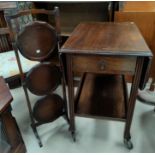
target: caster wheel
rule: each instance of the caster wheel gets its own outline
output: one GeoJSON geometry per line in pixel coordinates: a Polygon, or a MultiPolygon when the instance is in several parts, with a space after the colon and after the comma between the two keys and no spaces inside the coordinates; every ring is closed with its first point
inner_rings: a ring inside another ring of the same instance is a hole
{"type": "Polygon", "coordinates": [[[39,146],[42,147],[43,146],[41,142],[39,142],[39,146]]]}
{"type": "Polygon", "coordinates": [[[124,143],[126,147],[130,150],[133,148],[133,145],[131,141],[129,140],[124,139],[124,143]]]}
{"type": "Polygon", "coordinates": [[[73,141],[76,142],[76,137],[74,132],[70,133],[72,134],[73,141]]]}

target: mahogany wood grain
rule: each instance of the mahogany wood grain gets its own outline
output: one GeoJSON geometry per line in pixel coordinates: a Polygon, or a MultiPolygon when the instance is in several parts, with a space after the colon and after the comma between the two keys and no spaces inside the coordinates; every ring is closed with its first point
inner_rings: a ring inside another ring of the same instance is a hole
{"type": "Polygon", "coordinates": [[[60,51],[63,53],[68,53],[81,54],[79,53],[86,54],[94,54],[115,55],[134,55],[138,56],[139,55],[148,56],[152,56],[152,54],[150,50],[144,40],[137,27],[134,23],[130,22],[122,23],[94,22],[91,22],[89,23],[82,23],[78,25],[75,29],[72,34],[62,47],[60,51]]]}
{"type": "MultiPolygon", "coordinates": [[[[43,124],[43,120],[42,122],[37,122],[33,116],[33,113],[31,104],[27,88],[28,88],[34,93],[38,95],[47,95],[47,90],[49,95],[50,92],[55,89],[55,86],[61,82],[61,74],[57,69],[55,70],[57,73],[52,73],[52,77],[51,74],[51,70],[53,71],[55,69],[41,67],[41,66],[37,68],[32,68],[34,69],[31,73],[33,72],[34,76],[31,74],[29,77],[29,82],[27,82],[27,78],[25,78],[22,68],[22,67],[18,52],[21,51],[25,57],[30,59],[33,60],[41,61],[41,65],[44,61],[45,62],[49,63],[50,62],[53,64],[52,60],[49,55],[50,54],[54,55],[54,49],[58,50],[59,46],[60,41],[61,43],[60,32],[60,23],[59,8],[55,6],[53,10],[37,9],[24,10],[20,11],[13,15],[6,15],[5,17],[7,21],[7,23],[11,31],[11,36],[13,44],[13,48],[15,51],[16,56],[18,65],[20,72],[21,79],[27,102],[27,104],[31,121],[31,126],[40,146],[41,147],[42,147],[42,143],[39,136],[36,126],[43,124]],[[30,13],[32,16],[36,14],[48,15],[52,18],[54,18],[54,25],[50,26],[49,25],[49,24],[45,22],[37,21],[34,18],[32,23],[27,24],[20,26],[20,22],[18,17],[21,17],[25,15],[29,15],[30,13]],[[40,53],[40,58],[35,55],[39,55],[40,53]],[[24,52],[28,54],[28,55],[24,54],[24,52]],[[22,30],[23,26],[25,29],[22,30]],[[32,30],[32,25],[34,26],[32,30]],[[23,30],[25,32],[22,34],[23,30]],[[25,31],[24,30],[28,30],[29,31],[25,31]],[[53,80],[50,78],[54,78],[53,80]],[[54,30],[53,27],[51,26],[54,26],[54,30]],[[13,21],[14,25],[12,23],[13,21]],[[56,84],[53,83],[56,82],[56,84]],[[40,26],[43,25],[45,26],[40,26]]],[[[43,113],[45,113],[46,115],[46,113],[43,109],[43,113]]],[[[58,60],[58,64],[60,64],[59,62],[58,60]]],[[[39,111],[40,113],[40,110],[38,107],[39,111]]],[[[65,92],[64,93],[66,96],[65,92]]]]}
{"type": "Polygon", "coordinates": [[[124,92],[124,86],[123,79],[121,75],[113,75],[97,74],[87,73],[85,77],[83,87],[82,85],[81,91],[79,97],[75,102],[79,102],[77,104],[77,109],[75,109],[76,114],[79,115],[87,116],[106,117],[116,118],[121,119],[125,119],[126,117],[125,101],[124,92]]]}
{"type": "Polygon", "coordinates": [[[53,27],[47,23],[38,21],[34,21],[32,22],[31,22],[24,27],[17,36],[17,41],[16,43],[18,48],[22,55],[28,59],[33,60],[39,61],[43,60],[47,58],[53,53],[55,48],[56,48],[57,42],[57,35],[55,30],[54,27],[53,27]],[[31,42],[30,40],[31,37],[31,42]]]}
{"type": "Polygon", "coordinates": [[[38,100],[34,106],[33,111],[33,115],[38,122],[46,123],[51,122],[55,120],[60,116],[63,114],[63,100],[59,95],[55,94],[51,94],[46,96],[45,96],[38,100]]]}
{"type": "Polygon", "coordinates": [[[1,113],[6,109],[13,99],[13,98],[9,90],[9,89],[5,83],[4,79],[1,77],[0,78],[0,113],[1,113]]]}
{"type": "Polygon", "coordinates": [[[19,153],[26,152],[26,149],[23,142],[22,137],[21,135],[15,119],[12,115],[9,108],[11,106],[9,106],[7,111],[5,111],[5,113],[0,116],[2,121],[2,126],[3,124],[5,128],[5,132],[8,139],[9,143],[11,146],[11,148],[9,152],[15,153],[19,153]]]}
{"type": "Polygon", "coordinates": [[[48,94],[54,91],[58,86],[61,82],[61,73],[58,67],[55,66],[50,64],[51,63],[40,63],[34,67],[28,72],[26,76],[25,83],[27,87],[33,94],[38,95],[43,95],[48,94]]]}
{"type": "Polygon", "coordinates": [[[72,55],[73,61],[73,68],[74,72],[86,72],[103,73],[107,73],[116,74],[120,73],[125,74],[134,74],[136,61],[136,57],[123,57],[117,56],[119,57],[113,56],[105,56],[103,57],[99,56],[95,56],[89,55],[91,56],[83,55],[74,55],[73,57],[72,55]]]}
{"type": "Polygon", "coordinates": [[[120,118],[126,116],[125,123],[126,121],[125,127],[124,138],[127,146],[130,150],[132,147],[132,143],[130,143],[130,131],[138,87],[145,84],[146,80],[145,74],[148,74],[148,70],[150,65],[150,61],[152,54],[139,30],[134,23],[97,23],[91,22],[89,23],[82,23],[77,26],[69,38],[65,43],[61,49],[59,53],[68,59],[66,59],[67,69],[67,75],[68,89],[69,103],[70,125],[70,130],[72,134],[75,141],[75,110],[80,115],[84,117],[88,115],[92,117],[100,116],[103,110],[106,116],[114,116],[111,118],[116,119],[117,117],[113,112],[117,113],[120,118]],[[126,78],[122,78],[121,82],[116,78],[115,80],[111,79],[114,75],[108,75],[109,77],[104,79],[96,78],[92,75],[96,73],[112,74],[126,74],[133,75],[133,81],[129,99],[128,99],[127,95],[126,86],[124,83],[126,78]],[[78,90],[79,94],[74,99],[74,89],[73,87],[74,71],[79,71],[85,75],[87,71],[88,72],[92,73],[90,77],[80,82],[80,86],[78,90]],[[128,103],[124,105],[124,109],[128,110],[121,110],[123,106],[121,101],[128,103]],[[115,100],[120,106],[117,110],[117,103],[115,106],[115,100]],[[79,98],[79,105],[74,101],[79,98]],[[105,107],[101,104],[106,103],[105,107]],[[117,95],[113,92],[117,91],[117,95]],[[104,87],[101,86],[104,82],[104,87]],[[111,83],[107,81],[110,79],[111,83]],[[107,107],[111,105],[111,108],[107,107]],[[106,99],[103,100],[104,96],[106,99]],[[148,60],[148,62],[143,60],[148,60]],[[109,90],[111,86],[111,91],[109,90]],[[101,92],[106,89],[106,91],[101,92]],[[113,102],[114,106],[111,104],[113,102]],[[99,105],[96,104],[99,102],[99,105]],[[104,60],[104,62],[100,60],[104,60]],[[106,104],[107,100],[108,104],[106,104]]]}
{"type": "Polygon", "coordinates": [[[74,115],[75,117],[74,110],[74,92],[73,77],[72,63],[72,59],[71,55],[67,55],[67,56],[66,60],[67,58],[66,64],[67,62],[67,73],[68,89],[68,93],[69,97],[68,95],[69,105],[69,112],[70,126],[70,130],[73,135],[75,134],[75,126],[74,115]]]}
{"type": "Polygon", "coordinates": [[[135,73],[132,84],[131,88],[130,95],[128,102],[127,118],[125,126],[124,134],[124,138],[127,140],[130,140],[131,139],[130,130],[133,116],[135,105],[137,95],[138,91],[139,83],[140,83],[140,79],[142,75],[142,73],[144,58],[142,57],[138,57],[137,60],[136,66],[135,73]]]}
{"type": "Polygon", "coordinates": [[[11,112],[12,108],[11,107],[11,102],[13,99],[8,87],[7,86],[5,83],[4,79],[1,76],[0,78],[0,118],[4,131],[6,138],[11,147],[9,151],[9,152],[14,153],[19,153],[26,152],[26,149],[21,135],[15,119],[12,115],[11,112]]]}

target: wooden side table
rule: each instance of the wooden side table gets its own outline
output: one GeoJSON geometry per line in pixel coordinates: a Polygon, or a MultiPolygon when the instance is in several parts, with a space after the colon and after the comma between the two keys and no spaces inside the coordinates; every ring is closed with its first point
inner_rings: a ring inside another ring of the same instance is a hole
{"type": "MultiPolygon", "coordinates": [[[[1,76],[0,78],[0,119],[2,126],[1,133],[3,133],[6,141],[10,146],[9,152],[17,153],[18,152],[26,152],[26,149],[21,135],[15,119],[12,115],[11,112],[11,106],[10,104],[13,99],[8,87],[7,86],[5,83],[4,79],[1,76]]],[[[2,147],[1,149],[3,149],[2,147]]]]}
{"type": "Polygon", "coordinates": [[[60,51],[60,56],[62,59],[66,58],[66,64],[62,64],[67,66],[67,78],[68,86],[69,104],[70,126],[70,130],[75,141],[75,116],[89,117],[98,118],[104,118],[108,119],[124,121],[125,122],[124,141],[127,146],[130,150],[133,146],[130,140],[131,138],[130,131],[137,93],[138,88],[143,88],[147,79],[148,72],[151,62],[152,54],[135,24],[131,22],[121,23],[110,23],[91,22],[87,23],[83,23],[79,24],[68,39],[63,46],[60,51]],[[74,93],[73,82],[74,72],[84,73],[77,93],[75,98],[74,93]],[[132,85],[131,89],[130,96],[128,99],[126,87],[125,75],[133,75],[132,85]]]}

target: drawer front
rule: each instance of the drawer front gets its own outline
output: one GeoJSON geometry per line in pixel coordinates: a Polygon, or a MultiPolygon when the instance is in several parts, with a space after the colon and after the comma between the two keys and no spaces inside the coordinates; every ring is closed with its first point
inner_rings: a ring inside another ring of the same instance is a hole
{"type": "Polygon", "coordinates": [[[134,74],[136,63],[136,57],[126,57],[102,56],[91,56],[83,55],[85,56],[78,55],[74,55],[73,57],[72,55],[73,71],[76,72],[87,72],[104,73],[114,73],[130,74],[134,74]]]}

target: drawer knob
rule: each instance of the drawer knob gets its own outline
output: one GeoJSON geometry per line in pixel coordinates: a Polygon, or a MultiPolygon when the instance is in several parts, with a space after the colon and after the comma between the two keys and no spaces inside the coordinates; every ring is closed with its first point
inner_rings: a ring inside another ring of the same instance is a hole
{"type": "Polygon", "coordinates": [[[105,66],[105,62],[101,61],[103,62],[99,62],[99,64],[100,70],[104,70],[106,65],[105,66]]]}

